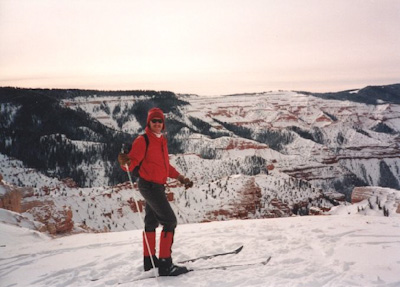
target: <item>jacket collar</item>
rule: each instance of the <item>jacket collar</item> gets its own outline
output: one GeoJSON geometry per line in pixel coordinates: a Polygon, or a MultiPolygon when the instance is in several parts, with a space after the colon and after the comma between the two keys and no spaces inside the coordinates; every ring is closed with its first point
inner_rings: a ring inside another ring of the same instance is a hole
{"type": "Polygon", "coordinates": [[[145,130],[146,134],[149,136],[153,137],[157,139],[161,139],[164,138],[164,134],[162,133],[161,132],[160,136],[158,136],[154,133],[151,131],[149,127],[146,127],[145,130]]]}

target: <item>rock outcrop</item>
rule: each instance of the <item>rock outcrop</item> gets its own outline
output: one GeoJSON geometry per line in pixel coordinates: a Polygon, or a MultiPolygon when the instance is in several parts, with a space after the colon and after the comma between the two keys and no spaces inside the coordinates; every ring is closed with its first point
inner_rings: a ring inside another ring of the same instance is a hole
{"type": "Polygon", "coordinates": [[[388,188],[376,187],[372,187],[366,186],[368,187],[357,187],[353,189],[351,200],[351,203],[358,203],[364,200],[371,200],[373,197],[375,202],[377,202],[380,207],[386,206],[397,213],[400,213],[400,191],[388,188]]]}
{"type": "Polygon", "coordinates": [[[24,212],[28,212],[33,216],[34,220],[42,223],[46,226],[46,231],[53,235],[69,233],[73,230],[74,224],[73,219],[73,214],[71,208],[67,206],[60,208],[55,205],[53,201],[47,200],[45,201],[31,201],[27,202],[22,205],[22,209],[24,212]]]}
{"type": "Polygon", "coordinates": [[[32,200],[34,192],[32,187],[20,187],[6,183],[2,180],[2,176],[0,174],[0,208],[12,211],[18,213],[28,212],[32,216],[34,220],[43,224],[38,231],[44,232],[48,232],[53,235],[67,233],[71,232],[74,226],[74,223],[72,219],[73,215],[72,211],[70,207],[57,208],[52,200],[32,200]]]}
{"type": "Polygon", "coordinates": [[[12,211],[20,213],[21,209],[22,189],[17,187],[16,186],[7,184],[2,181],[2,177],[0,174],[0,208],[6,209],[12,211]]]}

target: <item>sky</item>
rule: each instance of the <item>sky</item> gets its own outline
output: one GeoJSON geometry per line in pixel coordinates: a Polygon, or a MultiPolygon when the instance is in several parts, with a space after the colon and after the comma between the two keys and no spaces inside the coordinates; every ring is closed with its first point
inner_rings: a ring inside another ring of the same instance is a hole
{"type": "Polygon", "coordinates": [[[400,0],[225,0],[163,0],[132,1],[116,0],[111,1],[67,0],[0,0],[0,86],[43,88],[69,88],[115,90],[168,90],[178,93],[191,93],[201,95],[216,95],[277,90],[301,90],[315,92],[326,92],[360,88],[370,85],[400,84],[400,0]]]}

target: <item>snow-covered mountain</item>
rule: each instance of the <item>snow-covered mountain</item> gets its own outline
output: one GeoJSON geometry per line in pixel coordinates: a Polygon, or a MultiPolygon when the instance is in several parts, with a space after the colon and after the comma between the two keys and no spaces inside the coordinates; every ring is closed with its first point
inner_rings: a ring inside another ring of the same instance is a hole
{"type": "MultiPolygon", "coordinates": [[[[182,95],[177,98],[189,104],[179,105],[168,113],[168,118],[173,125],[172,136],[174,142],[179,141],[179,148],[183,154],[194,153],[208,159],[233,160],[246,157],[258,157],[269,163],[273,162],[277,169],[296,178],[307,180],[325,191],[336,191],[346,194],[349,199],[353,186],[361,185],[384,186],[400,189],[399,141],[400,125],[400,85],[386,86],[387,91],[378,87],[385,100],[375,95],[375,104],[370,97],[365,99],[366,103],[361,101],[363,93],[371,96],[370,87],[361,90],[349,91],[346,100],[331,99],[314,94],[295,92],[270,92],[264,93],[213,97],[201,97],[190,95],[182,95]],[[388,92],[393,97],[387,98],[388,92]]],[[[82,109],[108,127],[128,132],[138,133],[142,132],[142,126],[134,115],[129,113],[138,103],[145,101],[145,97],[134,99],[130,96],[115,98],[96,96],[87,98],[78,97],[63,101],[67,106],[82,109]],[[125,119],[123,123],[117,121],[125,119]]],[[[225,175],[233,174],[229,167],[225,175]]],[[[251,169],[253,165],[241,165],[251,169]]]]}
{"type": "Polygon", "coordinates": [[[176,95],[170,92],[136,91],[109,92],[73,90],[37,90],[0,88],[0,131],[2,140],[0,144],[0,171],[6,183],[22,195],[21,212],[32,219],[43,222],[52,233],[74,230],[117,231],[139,228],[140,224],[135,204],[135,195],[126,181],[127,177],[118,166],[116,158],[122,143],[130,144],[137,134],[142,133],[148,109],[155,106],[161,107],[166,113],[171,162],[181,172],[194,180],[195,186],[187,192],[172,179],[168,184],[167,192],[180,222],[188,223],[239,218],[253,219],[286,216],[294,214],[317,214],[343,203],[344,197],[350,202],[353,189],[358,186],[376,186],[400,189],[400,84],[327,94],[312,94],[304,92],[279,92],[211,97],[201,97],[194,95],[176,95]]]}

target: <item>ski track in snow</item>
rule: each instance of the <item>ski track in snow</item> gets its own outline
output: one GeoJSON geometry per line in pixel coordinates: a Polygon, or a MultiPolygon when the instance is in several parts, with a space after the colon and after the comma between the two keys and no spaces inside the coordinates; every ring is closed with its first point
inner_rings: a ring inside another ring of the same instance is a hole
{"type": "Polygon", "coordinates": [[[269,256],[273,257],[267,265],[243,267],[236,267],[225,270],[196,271],[174,278],[150,278],[135,282],[128,282],[136,278],[152,276],[152,271],[142,272],[142,253],[141,230],[95,234],[79,234],[54,239],[39,237],[36,231],[4,224],[0,224],[0,284],[5,287],[20,286],[113,286],[123,282],[122,286],[297,286],[400,286],[400,226],[399,217],[347,216],[333,216],[303,217],[257,220],[238,220],[197,224],[178,225],[173,250],[173,257],[175,262],[205,255],[233,250],[243,244],[244,248],[239,254],[219,257],[186,264],[186,266],[194,268],[256,262],[265,260],[269,256]],[[14,243],[16,236],[19,240],[14,243]]]}

